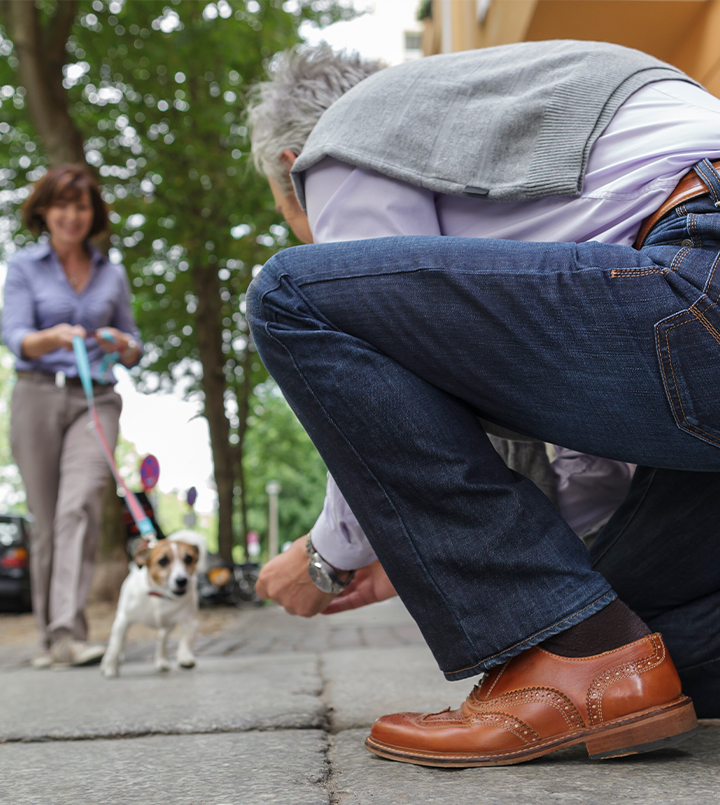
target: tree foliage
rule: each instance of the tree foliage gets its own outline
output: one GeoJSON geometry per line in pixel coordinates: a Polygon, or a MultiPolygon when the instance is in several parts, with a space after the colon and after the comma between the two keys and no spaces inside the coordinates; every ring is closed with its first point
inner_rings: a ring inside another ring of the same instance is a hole
{"type": "Polygon", "coordinates": [[[248,527],[263,535],[267,535],[268,519],[267,499],[264,494],[266,484],[272,480],[280,481],[281,487],[278,502],[278,527],[280,544],[297,538],[310,530],[323,506],[327,469],[308,436],[274,384],[270,382],[258,388],[253,410],[249,418],[250,426],[246,440],[245,459],[248,495],[250,502],[248,513],[248,527]]]}
{"type": "MultiPolygon", "coordinates": [[[[299,25],[306,19],[325,24],[353,14],[349,6],[328,0],[251,0],[122,2],[118,0],[0,0],[4,30],[0,29],[0,134],[3,146],[0,156],[0,213],[10,213],[49,164],[72,158],[72,128],[78,133],[84,158],[95,169],[112,210],[111,260],[124,262],[131,278],[136,318],[148,347],[136,380],[145,391],[181,382],[187,394],[201,394],[209,424],[219,502],[219,550],[229,559],[233,541],[232,519],[237,508],[244,533],[247,502],[242,453],[255,387],[267,377],[250,341],[244,313],[244,294],[255,271],[277,250],[293,238],[279,222],[265,182],[250,169],[242,100],[249,85],[262,76],[271,54],[300,42],[299,25]]],[[[23,246],[28,236],[14,214],[5,222],[9,250],[23,246]]]]}

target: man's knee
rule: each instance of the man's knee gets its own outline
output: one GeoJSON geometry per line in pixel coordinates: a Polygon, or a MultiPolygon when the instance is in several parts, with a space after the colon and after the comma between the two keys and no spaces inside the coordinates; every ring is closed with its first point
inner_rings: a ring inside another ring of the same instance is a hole
{"type": "Polygon", "coordinates": [[[270,306],[266,305],[265,300],[266,295],[280,287],[282,276],[287,273],[284,266],[284,261],[279,254],[272,257],[262,268],[249,285],[246,294],[246,316],[253,338],[257,339],[266,324],[274,320],[270,306]]]}
{"type": "Polygon", "coordinates": [[[246,293],[246,318],[258,353],[269,372],[276,377],[277,363],[283,359],[283,350],[277,350],[277,340],[271,331],[297,319],[297,299],[294,293],[294,285],[288,277],[293,261],[290,249],[276,255],[271,258],[252,281],[246,293]]]}
{"type": "Polygon", "coordinates": [[[246,317],[254,340],[262,356],[262,345],[269,335],[268,328],[294,329],[310,322],[314,319],[313,311],[298,285],[297,278],[305,273],[307,260],[303,251],[309,247],[298,247],[285,250],[270,259],[251,283],[246,294],[246,317]]]}

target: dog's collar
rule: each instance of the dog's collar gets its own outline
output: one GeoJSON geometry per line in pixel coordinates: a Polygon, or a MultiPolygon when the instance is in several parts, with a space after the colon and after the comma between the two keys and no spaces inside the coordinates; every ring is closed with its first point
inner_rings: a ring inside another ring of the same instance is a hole
{"type": "Polygon", "coordinates": [[[154,589],[150,586],[149,579],[147,580],[148,584],[147,595],[153,597],[157,597],[172,602],[177,600],[176,598],[166,593],[164,593],[154,589]]]}

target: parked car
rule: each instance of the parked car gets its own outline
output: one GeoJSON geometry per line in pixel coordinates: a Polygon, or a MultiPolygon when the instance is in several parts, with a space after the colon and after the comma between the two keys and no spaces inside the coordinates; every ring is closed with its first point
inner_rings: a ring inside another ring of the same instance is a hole
{"type": "Polygon", "coordinates": [[[0,514],[0,609],[4,611],[31,611],[30,577],[29,564],[29,524],[22,515],[0,514]]]}

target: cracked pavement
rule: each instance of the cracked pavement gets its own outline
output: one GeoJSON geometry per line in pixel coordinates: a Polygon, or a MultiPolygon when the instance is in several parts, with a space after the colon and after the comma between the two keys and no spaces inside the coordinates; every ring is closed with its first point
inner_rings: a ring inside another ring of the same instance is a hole
{"type": "Polygon", "coordinates": [[[612,761],[590,763],[582,745],[519,766],[460,770],[433,769],[380,760],[362,747],[369,726],[379,714],[400,710],[436,711],[463,700],[473,682],[447,683],[440,674],[417,629],[398,600],[360,610],[307,620],[290,617],[274,606],[238,611],[221,632],[197,639],[197,668],[157,674],[152,665],[153,641],[129,639],[119,679],[105,680],[96,668],[36,671],[28,667],[32,646],[0,646],[0,770],[0,805],[111,805],[140,802],[146,805],[250,805],[267,802],[288,805],[492,804],[529,800],[535,803],[710,803],[720,799],[720,721],[704,721],[699,735],[676,748],[612,761]]]}

